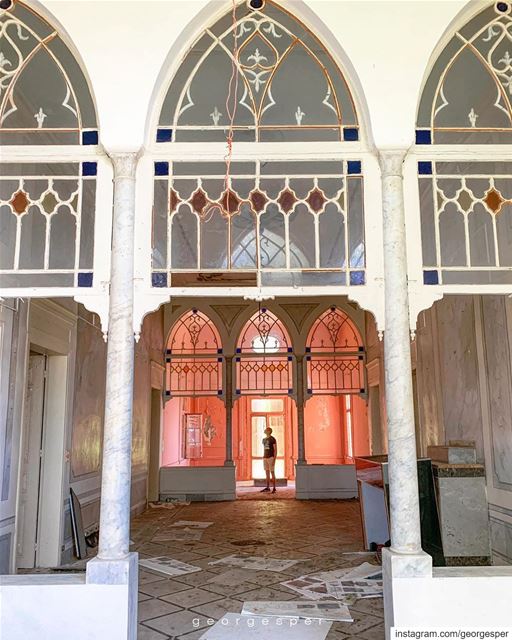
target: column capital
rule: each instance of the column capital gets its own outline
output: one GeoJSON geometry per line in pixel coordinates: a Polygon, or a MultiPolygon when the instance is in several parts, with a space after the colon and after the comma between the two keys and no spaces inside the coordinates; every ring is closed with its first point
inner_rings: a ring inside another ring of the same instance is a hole
{"type": "Polygon", "coordinates": [[[395,148],[393,149],[386,149],[379,151],[378,157],[382,175],[383,178],[386,177],[396,176],[402,178],[403,176],[403,164],[407,150],[402,148],[395,148]]]}
{"type": "Polygon", "coordinates": [[[134,180],[138,159],[138,153],[134,152],[113,152],[109,154],[112,161],[114,169],[114,180],[123,179],[129,179],[134,180]]]}

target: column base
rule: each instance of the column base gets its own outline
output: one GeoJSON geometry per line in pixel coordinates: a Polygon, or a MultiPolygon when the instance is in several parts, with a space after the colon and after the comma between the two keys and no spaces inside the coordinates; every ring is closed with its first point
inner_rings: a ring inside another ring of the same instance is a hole
{"type": "Polygon", "coordinates": [[[137,640],[137,613],[138,591],[138,553],[129,553],[124,559],[114,560],[94,558],[87,563],[86,572],[86,585],[107,585],[125,587],[126,595],[123,599],[123,605],[122,610],[116,609],[116,619],[119,623],[118,628],[124,628],[127,632],[121,636],[127,640],[137,640]]]}
{"type": "Polygon", "coordinates": [[[234,461],[232,460],[227,460],[224,462],[224,466],[227,467],[234,467],[235,465],[234,461]]]}
{"type": "Polygon", "coordinates": [[[393,551],[392,548],[384,548],[382,551],[382,563],[384,586],[384,604],[386,640],[390,638],[391,628],[400,623],[400,602],[396,599],[393,586],[393,581],[402,578],[432,578],[432,557],[423,551],[413,554],[403,554],[393,551]]]}

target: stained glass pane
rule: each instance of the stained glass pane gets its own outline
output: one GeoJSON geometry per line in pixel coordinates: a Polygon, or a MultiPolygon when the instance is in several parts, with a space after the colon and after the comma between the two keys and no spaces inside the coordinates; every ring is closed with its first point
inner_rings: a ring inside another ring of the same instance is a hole
{"type": "Polygon", "coordinates": [[[226,269],[228,265],[228,219],[222,215],[220,207],[213,207],[206,212],[201,222],[201,269],[226,269]]]}
{"type": "Polygon", "coordinates": [[[171,249],[171,267],[177,269],[193,269],[198,267],[198,254],[197,249],[198,227],[198,220],[196,215],[190,211],[188,206],[182,205],[177,212],[172,216],[171,239],[172,244],[171,249]]]}
{"type": "Polygon", "coordinates": [[[345,231],[343,214],[336,205],[330,203],[319,217],[319,236],[320,268],[339,268],[343,267],[345,260],[345,231]]]}

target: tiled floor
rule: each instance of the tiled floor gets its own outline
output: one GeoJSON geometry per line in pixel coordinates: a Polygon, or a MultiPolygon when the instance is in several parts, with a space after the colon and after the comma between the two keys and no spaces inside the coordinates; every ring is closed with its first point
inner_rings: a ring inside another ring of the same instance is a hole
{"type": "MultiPolygon", "coordinates": [[[[140,570],[139,595],[139,640],[159,640],[174,639],[195,640],[201,637],[212,619],[220,619],[227,612],[239,613],[244,600],[278,600],[297,599],[299,595],[278,584],[293,577],[325,570],[358,565],[374,558],[342,554],[346,551],[362,549],[358,501],[300,501],[279,499],[279,495],[272,500],[248,500],[218,503],[196,503],[173,510],[153,509],[134,519],[132,531],[133,549],[142,557],[165,555],[201,567],[202,571],[168,579],[146,570],[140,570]],[[209,565],[210,561],[243,551],[252,555],[305,560],[282,573],[248,571],[243,574],[233,574],[231,579],[209,582],[212,578],[233,570],[231,566],[209,565]],[[205,530],[201,542],[169,542],[156,544],[150,541],[158,533],[162,533],[174,521],[179,519],[211,521],[215,523],[205,530]],[[247,540],[253,541],[254,545],[240,546],[233,543],[247,540]]],[[[358,600],[351,610],[354,623],[334,623],[327,640],[359,639],[366,640],[380,640],[384,638],[382,599],[358,600]]]]}

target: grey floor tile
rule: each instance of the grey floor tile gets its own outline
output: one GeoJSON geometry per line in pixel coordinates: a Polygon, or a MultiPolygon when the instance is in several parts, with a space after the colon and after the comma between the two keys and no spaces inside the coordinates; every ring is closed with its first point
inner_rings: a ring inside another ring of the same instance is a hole
{"type": "Polygon", "coordinates": [[[150,629],[143,625],[138,625],[137,634],[137,640],[166,640],[170,637],[168,635],[162,634],[154,630],[150,629]]]}
{"type": "Polygon", "coordinates": [[[140,604],[138,608],[138,619],[141,623],[151,619],[170,614],[180,610],[181,606],[165,602],[159,599],[153,598],[140,604]]]}
{"type": "Polygon", "coordinates": [[[178,612],[148,621],[145,625],[159,632],[173,637],[202,628],[206,627],[208,623],[206,617],[190,611],[183,610],[178,612]]]}
{"type": "Polygon", "coordinates": [[[159,597],[165,595],[190,588],[190,586],[174,580],[162,580],[145,585],[141,585],[139,588],[139,592],[155,597],[159,597]]]}
{"type": "Polygon", "coordinates": [[[190,609],[222,598],[224,596],[199,588],[193,588],[171,594],[167,596],[163,596],[162,599],[183,608],[190,609]]]}

